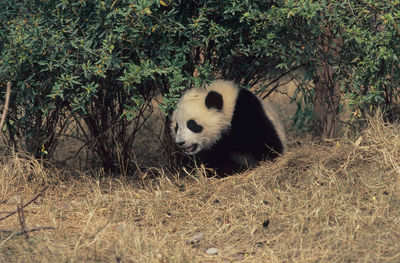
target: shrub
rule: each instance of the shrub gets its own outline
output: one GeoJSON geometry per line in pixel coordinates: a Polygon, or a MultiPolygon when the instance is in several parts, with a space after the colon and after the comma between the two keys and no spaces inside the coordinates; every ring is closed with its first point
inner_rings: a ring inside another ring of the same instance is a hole
{"type": "Polygon", "coordinates": [[[15,82],[11,111],[7,125],[7,135],[10,142],[23,147],[37,157],[43,156],[50,157],[54,151],[58,140],[72,121],[84,122],[88,130],[84,143],[97,154],[106,169],[113,170],[127,164],[131,158],[132,142],[137,131],[149,113],[150,101],[154,94],[168,88],[183,88],[182,66],[186,63],[185,49],[180,49],[181,43],[175,44],[174,35],[165,33],[169,30],[178,31],[169,23],[170,17],[160,4],[153,1],[144,1],[134,4],[129,1],[34,1],[16,1],[16,3],[1,2],[1,21],[8,21],[1,26],[1,45],[2,55],[0,77],[2,82],[7,79],[15,82]]]}
{"type": "Polygon", "coordinates": [[[398,107],[399,102],[400,72],[400,47],[397,43],[400,36],[399,26],[400,16],[399,1],[306,1],[287,1],[278,8],[277,16],[283,24],[290,26],[291,32],[297,35],[296,44],[302,46],[302,50],[285,49],[294,51],[293,55],[305,64],[303,68],[305,73],[298,91],[304,103],[298,102],[300,106],[294,120],[301,126],[308,120],[316,136],[335,137],[338,129],[338,115],[343,97],[348,99],[350,109],[356,118],[362,118],[378,110],[382,111],[387,119],[393,118],[398,107]]]}
{"type": "Polygon", "coordinates": [[[250,88],[262,83],[257,92],[264,96],[278,88],[281,78],[299,69],[302,84],[298,89],[298,111],[294,117],[295,124],[302,126],[312,123],[316,134],[333,137],[337,129],[337,114],[343,94],[349,98],[356,117],[378,108],[388,107],[398,100],[399,69],[398,24],[399,14],[397,1],[365,2],[293,0],[263,1],[210,1],[128,0],[112,1],[78,0],[70,1],[20,0],[12,2],[0,1],[0,84],[10,80],[14,82],[9,117],[6,124],[6,134],[8,143],[31,152],[37,157],[50,158],[56,149],[58,141],[72,123],[76,123],[81,129],[83,141],[107,170],[127,172],[132,165],[132,144],[138,131],[152,110],[151,100],[160,93],[164,99],[161,107],[168,116],[183,90],[193,85],[200,85],[217,77],[228,78],[250,88]]]}
{"type": "Polygon", "coordinates": [[[2,53],[0,79],[3,84],[7,79],[15,82],[10,115],[7,122],[7,140],[37,156],[51,157],[57,147],[57,141],[73,121],[84,122],[88,130],[85,143],[99,156],[104,166],[111,170],[127,166],[131,160],[132,140],[149,112],[151,99],[160,92],[166,95],[162,108],[170,113],[181,91],[194,83],[198,85],[215,77],[216,72],[224,77],[237,80],[243,84],[253,85],[265,79],[267,72],[275,68],[277,61],[268,48],[269,41],[255,42],[268,28],[259,31],[262,27],[257,20],[262,20],[262,10],[270,8],[270,4],[259,0],[253,3],[194,1],[181,2],[151,1],[92,1],[30,1],[2,2],[0,18],[3,23],[0,28],[2,53]],[[244,10],[249,10],[253,13],[244,14],[244,10]]]}

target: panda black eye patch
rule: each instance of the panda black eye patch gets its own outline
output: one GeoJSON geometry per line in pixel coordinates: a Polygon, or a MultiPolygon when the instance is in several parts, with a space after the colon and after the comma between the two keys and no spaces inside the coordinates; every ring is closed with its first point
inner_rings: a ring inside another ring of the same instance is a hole
{"type": "Polygon", "coordinates": [[[191,118],[188,122],[187,120],[187,124],[188,130],[189,128],[192,132],[196,133],[200,133],[203,129],[203,127],[201,125],[197,124],[197,122],[192,119],[191,118]]]}
{"type": "Polygon", "coordinates": [[[178,123],[176,123],[175,128],[175,134],[178,130],[178,123]]]}

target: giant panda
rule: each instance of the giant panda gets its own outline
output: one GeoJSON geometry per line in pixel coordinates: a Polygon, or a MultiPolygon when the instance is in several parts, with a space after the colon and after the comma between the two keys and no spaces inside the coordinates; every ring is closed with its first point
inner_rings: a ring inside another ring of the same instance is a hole
{"type": "Polygon", "coordinates": [[[179,100],[171,119],[171,132],[176,144],[185,153],[198,159],[205,167],[214,169],[218,175],[225,176],[251,167],[263,160],[272,160],[284,153],[286,140],[283,126],[271,106],[246,89],[240,88],[233,82],[224,80],[216,80],[206,87],[198,87],[187,90],[179,100]]]}

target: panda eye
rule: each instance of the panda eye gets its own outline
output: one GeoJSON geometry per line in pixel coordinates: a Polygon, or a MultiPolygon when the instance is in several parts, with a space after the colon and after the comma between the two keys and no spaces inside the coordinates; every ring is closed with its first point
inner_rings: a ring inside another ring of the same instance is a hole
{"type": "Polygon", "coordinates": [[[178,123],[176,123],[175,128],[175,134],[178,130],[178,123]]]}
{"type": "Polygon", "coordinates": [[[201,125],[197,124],[197,122],[192,119],[188,121],[187,122],[187,126],[192,132],[196,133],[200,133],[203,129],[203,127],[201,125]]]}

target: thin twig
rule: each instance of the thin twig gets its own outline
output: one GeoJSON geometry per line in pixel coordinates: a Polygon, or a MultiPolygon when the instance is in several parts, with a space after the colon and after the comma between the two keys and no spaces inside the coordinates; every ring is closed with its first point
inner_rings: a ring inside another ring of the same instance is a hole
{"type": "Polygon", "coordinates": [[[117,208],[114,208],[110,217],[106,223],[96,231],[96,233],[91,236],[90,239],[95,239],[97,235],[105,229],[111,222],[114,216],[116,209],[117,208]]]}
{"type": "Polygon", "coordinates": [[[21,227],[21,231],[24,232],[26,231],[26,221],[24,212],[23,207],[23,202],[21,198],[20,202],[20,206],[18,203],[17,205],[17,209],[19,221],[21,227]]]}
{"type": "MultiPolygon", "coordinates": [[[[22,205],[21,209],[22,209],[29,205],[40,197],[48,187],[49,186],[45,186],[36,196],[26,203],[27,204],[22,205]]],[[[0,221],[1,221],[19,212],[17,211],[19,210],[16,210],[1,218],[0,217],[0,221]]]]}
{"type": "Polygon", "coordinates": [[[121,120],[117,120],[112,126],[106,129],[106,130],[95,137],[84,143],[76,152],[73,156],[68,157],[65,159],[60,161],[61,164],[66,164],[67,162],[68,161],[77,157],[81,151],[83,149],[89,145],[91,143],[98,141],[98,139],[110,132],[113,128],[115,128],[120,121],[121,120]]]}
{"type": "Polygon", "coordinates": [[[50,226],[44,226],[42,227],[38,227],[30,229],[27,229],[23,231],[19,231],[15,232],[12,230],[0,230],[0,233],[4,233],[9,234],[14,233],[13,236],[16,236],[32,232],[43,230],[55,229],[54,227],[50,226]]]}
{"type": "Polygon", "coordinates": [[[21,233],[25,233],[25,238],[28,239],[28,235],[26,231],[26,220],[24,211],[23,206],[23,202],[21,198],[20,202],[20,206],[18,203],[17,206],[18,216],[21,228],[21,233]]]}
{"type": "MultiPolygon", "coordinates": [[[[289,74],[304,66],[304,64],[301,64],[281,74],[277,77],[271,81],[266,85],[265,86],[267,87],[277,82],[282,78],[288,74],[289,74]]],[[[279,85],[275,85],[274,87],[267,92],[267,94],[263,95],[262,97],[263,101],[265,99],[273,92],[279,87],[279,85]]]]}

